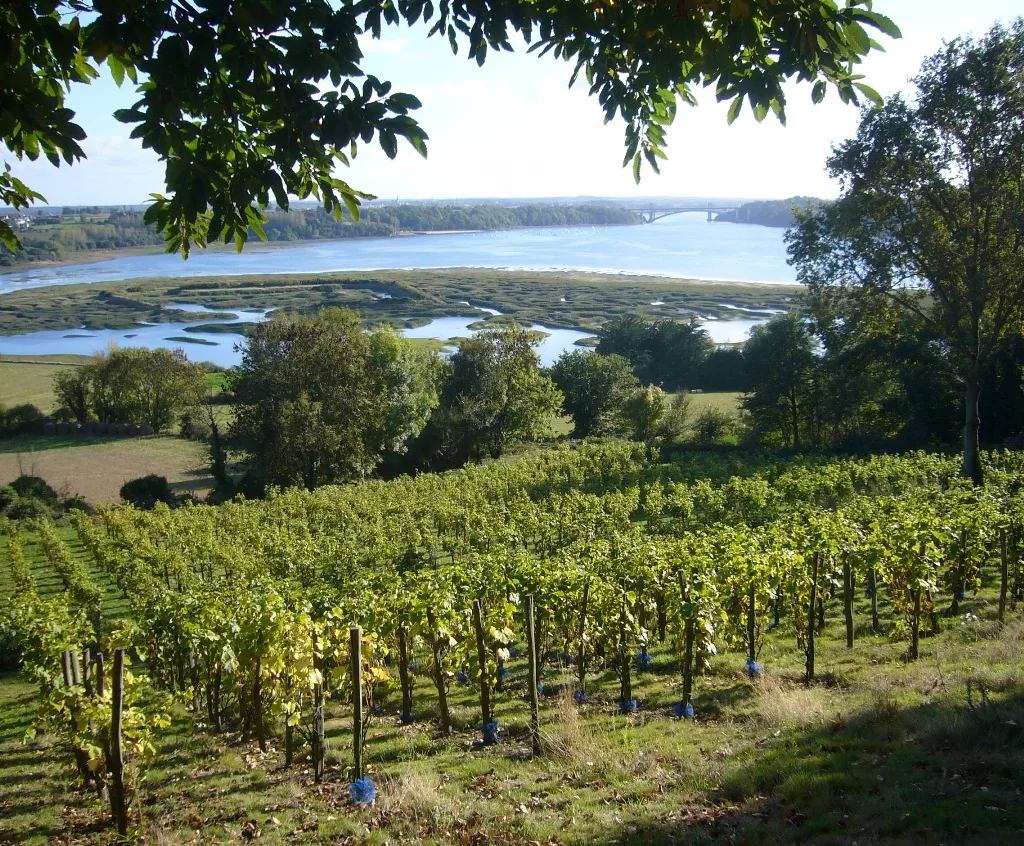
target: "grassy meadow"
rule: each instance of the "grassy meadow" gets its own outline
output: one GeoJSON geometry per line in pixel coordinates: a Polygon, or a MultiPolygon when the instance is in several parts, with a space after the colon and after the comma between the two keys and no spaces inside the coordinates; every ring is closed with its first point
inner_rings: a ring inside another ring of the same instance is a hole
{"type": "MultiPolygon", "coordinates": [[[[653,668],[634,677],[641,710],[627,717],[615,714],[617,682],[611,670],[594,678],[589,703],[577,706],[568,694],[570,673],[550,657],[543,674],[542,723],[544,753],[534,759],[529,750],[525,666],[516,659],[504,692],[496,694],[495,714],[508,733],[501,746],[477,747],[475,687],[452,685],[456,736],[443,739],[432,730],[432,684],[421,675],[416,686],[417,723],[399,726],[395,689],[386,690],[369,730],[366,762],[380,792],[374,806],[359,811],[348,802],[346,766],[352,750],[347,704],[328,703],[329,756],[325,784],[315,785],[305,758],[286,768],[279,743],[263,753],[237,735],[193,731],[194,717],[176,704],[136,798],[140,841],[165,846],[181,844],[432,844],[781,844],[1016,844],[1024,840],[1024,742],[1024,619],[1016,611],[1002,628],[995,620],[995,567],[988,567],[983,589],[962,603],[958,616],[941,616],[941,634],[923,641],[920,660],[904,661],[905,643],[871,631],[868,603],[856,603],[857,643],[846,648],[840,605],[830,603],[818,653],[819,682],[802,685],[802,659],[787,625],[769,635],[760,657],[766,668],[762,678],[746,677],[741,653],[719,653],[696,685],[696,720],[675,720],[670,709],[678,697],[678,672],[667,645],[653,648],[653,668]]],[[[0,843],[114,843],[102,803],[76,787],[71,755],[46,737],[26,741],[36,692],[24,677],[0,675],[0,843]]],[[[72,549],[103,589],[107,620],[127,613],[118,591],[87,556],[70,529],[64,530],[72,549]]],[[[41,592],[59,585],[30,533],[24,548],[41,592]]],[[[0,593],[8,590],[0,563],[0,593]]]]}

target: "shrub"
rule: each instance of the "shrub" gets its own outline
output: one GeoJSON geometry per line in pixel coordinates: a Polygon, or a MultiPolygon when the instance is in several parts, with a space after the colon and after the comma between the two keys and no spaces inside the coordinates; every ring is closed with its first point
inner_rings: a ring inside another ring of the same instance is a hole
{"type": "Polygon", "coordinates": [[[3,436],[8,437],[24,434],[41,432],[46,417],[40,409],[31,404],[23,404],[12,407],[4,412],[0,421],[0,432],[3,436]]]}
{"type": "Polygon", "coordinates": [[[23,474],[11,483],[10,487],[22,498],[36,498],[48,504],[55,504],[58,499],[58,493],[43,478],[33,475],[23,474]]]}
{"type": "Polygon", "coordinates": [[[16,520],[50,519],[52,515],[52,504],[34,496],[19,496],[16,502],[12,504],[8,511],[8,516],[16,520]]]}
{"type": "Polygon", "coordinates": [[[122,499],[140,509],[150,510],[159,502],[163,502],[169,505],[175,504],[175,497],[165,476],[153,474],[127,481],[120,489],[120,495],[122,499]]]}
{"type": "Polygon", "coordinates": [[[93,514],[93,507],[82,496],[73,496],[65,499],[61,506],[63,511],[68,512],[72,510],[80,510],[88,514],[93,514]]]}
{"type": "Polygon", "coordinates": [[[8,511],[17,501],[19,497],[17,491],[9,485],[0,486],[0,515],[6,515],[8,511]]]}

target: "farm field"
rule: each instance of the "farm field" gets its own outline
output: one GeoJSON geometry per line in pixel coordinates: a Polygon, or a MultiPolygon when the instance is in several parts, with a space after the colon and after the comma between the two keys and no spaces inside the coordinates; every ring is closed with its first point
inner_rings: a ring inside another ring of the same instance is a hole
{"type": "MultiPolygon", "coordinates": [[[[0,539],[0,590],[31,608],[24,586],[53,603],[90,583],[101,599],[107,638],[128,618],[138,627],[116,639],[139,644],[147,657],[136,666],[153,685],[132,706],[170,717],[153,731],[154,758],[138,768],[132,832],[153,843],[541,843],[1016,843],[1024,836],[1024,744],[1024,677],[1020,513],[1016,499],[1003,499],[1023,469],[1015,456],[989,458],[990,495],[974,495],[955,480],[956,461],[921,454],[859,461],[746,460],[703,456],[683,465],[650,465],[628,446],[587,446],[434,477],[279,495],[270,501],[147,515],[121,509],[105,515],[106,529],[80,516],[52,530],[28,524],[0,539]],[[221,733],[209,720],[207,657],[196,661],[197,681],[180,689],[175,668],[185,640],[223,669],[228,643],[234,684],[252,684],[251,626],[266,626],[261,697],[269,724],[261,745],[248,701],[224,694],[221,733]],[[373,805],[357,809],[350,800],[353,714],[345,674],[349,622],[362,622],[368,722],[363,756],[378,793],[373,805]],[[309,612],[329,653],[325,775],[317,784],[308,744],[310,699],[287,680],[309,659],[309,612]],[[522,597],[535,595],[541,628],[539,749],[533,754],[522,597]],[[502,743],[481,747],[481,661],[502,743]],[[292,766],[286,766],[282,710],[290,696],[302,713],[292,766]],[[473,595],[482,599],[487,648],[479,657],[468,610],[473,595]],[[579,643],[587,643],[586,698],[577,697],[579,643]],[[915,572],[928,581],[927,602],[914,611],[915,572]],[[446,669],[445,700],[435,686],[433,649],[446,669]],[[696,665],[682,643],[696,632],[696,665]],[[688,698],[694,718],[676,718],[688,698]],[[906,540],[927,537],[919,554],[906,540]],[[442,732],[446,701],[452,733],[442,732]],[[425,532],[426,548],[407,545],[425,532]]],[[[68,743],[49,733],[24,743],[40,688],[23,675],[0,676],[0,842],[113,842],[109,818],[94,794],[78,790],[68,743]]]]}
{"type": "Polygon", "coordinates": [[[118,502],[120,488],[128,480],[151,474],[166,476],[177,494],[192,493],[201,497],[214,488],[214,481],[209,474],[208,455],[204,444],[169,436],[153,436],[133,438],[92,438],[80,436],[40,436],[20,437],[0,440],[0,485],[8,484],[22,474],[39,475],[57,490],[84,497],[89,503],[98,505],[118,502]]]}
{"type": "Polygon", "coordinates": [[[52,378],[56,373],[69,368],[85,360],[78,356],[30,356],[11,360],[0,357],[0,405],[8,407],[23,404],[33,404],[46,414],[52,411],[55,402],[52,386],[52,378]]]}

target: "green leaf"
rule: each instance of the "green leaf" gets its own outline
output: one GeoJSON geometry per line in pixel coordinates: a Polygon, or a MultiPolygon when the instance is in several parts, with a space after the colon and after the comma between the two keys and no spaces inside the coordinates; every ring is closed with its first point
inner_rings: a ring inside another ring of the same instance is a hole
{"type": "Polygon", "coordinates": [[[744,95],[740,93],[732,102],[728,111],[727,120],[729,125],[733,124],[739,115],[740,113],[744,97],[744,95]]]}

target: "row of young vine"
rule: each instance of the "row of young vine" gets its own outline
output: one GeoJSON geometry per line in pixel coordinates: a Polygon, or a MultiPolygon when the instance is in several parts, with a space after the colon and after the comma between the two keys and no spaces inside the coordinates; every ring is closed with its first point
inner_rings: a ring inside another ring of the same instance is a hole
{"type": "MultiPolygon", "coordinates": [[[[956,461],[929,453],[815,463],[767,464],[727,478],[688,480],[680,470],[650,465],[636,446],[603,444],[447,474],[340,488],[278,493],[265,501],[140,512],[126,506],[107,510],[99,523],[77,511],[72,522],[86,549],[123,591],[132,608],[132,621],[116,633],[146,658],[149,681],[185,700],[199,722],[215,730],[232,727],[266,745],[268,737],[283,730],[289,760],[303,738],[314,742],[324,694],[342,704],[352,698],[349,624],[363,626],[364,699],[391,683],[401,692],[400,720],[416,720],[416,680],[426,675],[438,729],[450,732],[449,686],[458,677],[478,684],[485,740],[498,737],[489,694],[506,683],[517,644],[523,642],[522,598],[535,596],[541,658],[572,665],[577,699],[586,700],[594,673],[610,666],[618,676],[617,709],[634,711],[633,673],[646,668],[654,643],[666,643],[677,659],[682,681],[676,716],[692,717],[700,669],[717,649],[744,649],[750,673],[760,673],[759,655],[769,629],[792,638],[806,657],[806,678],[814,679],[815,640],[832,597],[841,601],[849,648],[854,648],[853,595],[858,589],[871,595],[871,626],[907,643],[907,657],[916,659],[922,634],[938,625],[941,606],[956,611],[963,597],[979,588],[982,569],[994,560],[1001,571],[1000,617],[1020,599],[1024,514],[1020,457],[988,456],[987,487],[976,488],[958,479],[956,461]]],[[[41,543],[67,586],[65,608],[89,609],[91,595],[74,581],[53,529],[39,527],[41,543]]],[[[80,628],[63,640],[98,641],[96,623],[79,613],[80,628]]],[[[25,645],[42,636],[17,619],[25,645]]],[[[15,606],[44,602],[22,590],[15,606]]],[[[34,647],[52,657],[56,642],[34,647]]]]}

